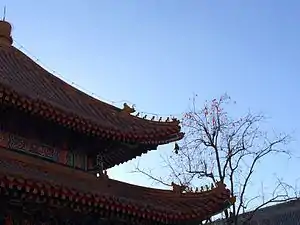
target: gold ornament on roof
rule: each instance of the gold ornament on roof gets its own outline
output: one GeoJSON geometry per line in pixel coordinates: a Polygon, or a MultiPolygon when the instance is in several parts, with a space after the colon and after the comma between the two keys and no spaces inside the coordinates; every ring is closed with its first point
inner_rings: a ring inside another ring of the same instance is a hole
{"type": "Polygon", "coordinates": [[[136,110],[134,108],[134,104],[131,108],[127,103],[124,103],[123,106],[122,112],[124,112],[128,114],[134,113],[136,110]]]}
{"type": "Polygon", "coordinates": [[[171,185],[173,189],[173,193],[174,192],[178,194],[179,193],[180,194],[187,190],[188,187],[185,185],[180,185],[176,184],[173,182],[172,181],[171,185]]]}
{"type": "Polygon", "coordinates": [[[0,20],[0,45],[2,45],[11,46],[13,42],[13,40],[11,36],[11,31],[12,29],[11,24],[3,20],[0,20]]]}

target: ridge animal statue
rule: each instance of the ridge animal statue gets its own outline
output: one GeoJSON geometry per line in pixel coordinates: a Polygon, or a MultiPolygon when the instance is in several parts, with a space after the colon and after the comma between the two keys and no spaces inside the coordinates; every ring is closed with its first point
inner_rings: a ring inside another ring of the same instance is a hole
{"type": "Polygon", "coordinates": [[[184,185],[178,185],[173,182],[171,184],[173,188],[173,192],[181,194],[182,193],[187,190],[188,186],[184,185]]]}
{"type": "Polygon", "coordinates": [[[136,110],[135,111],[134,106],[130,107],[126,102],[125,104],[124,102],[122,111],[128,114],[131,114],[135,112],[136,110]]]}

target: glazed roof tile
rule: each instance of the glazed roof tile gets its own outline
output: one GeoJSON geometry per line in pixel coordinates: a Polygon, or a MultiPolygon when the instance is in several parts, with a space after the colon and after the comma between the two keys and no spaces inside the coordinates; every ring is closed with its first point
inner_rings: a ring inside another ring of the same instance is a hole
{"type": "Polygon", "coordinates": [[[103,102],[88,95],[70,85],[47,71],[18,49],[12,46],[11,25],[5,21],[0,21],[0,86],[2,90],[0,97],[5,98],[5,103],[11,103],[25,110],[42,116],[57,122],[61,124],[88,134],[99,136],[112,139],[137,143],[154,144],[163,144],[180,139],[184,136],[180,131],[179,123],[176,119],[169,121],[152,121],[133,116],[129,112],[103,102]]]}
{"type": "Polygon", "coordinates": [[[24,53],[12,46],[0,46],[0,85],[6,92],[11,94],[10,98],[16,102],[19,100],[21,105],[25,103],[24,107],[28,110],[35,113],[44,112],[42,115],[49,117],[61,123],[69,123],[69,125],[86,132],[100,135],[103,134],[108,138],[124,140],[124,141],[145,143],[162,144],[181,139],[183,135],[180,131],[179,122],[175,120],[168,122],[151,121],[134,116],[124,112],[120,109],[96,99],[84,93],[48,72],[24,54],[24,53]],[[52,118],[50,114],[55,114],[56,118],[52,118]]]}
{"type": "Polygon", "coordinates": [[[0,151],[0,174],[4,180],[3,176],[9,177],[6,179],[15,180],[22,179],[26,182],[37,185],[32,188],[42,188],[49,189],[48,185],[57,190],[64,190],[65,194],[69,190],[79,196],[89,195],[94,197],[90,199],[101,199],[105,198],[113,204],[122,204],[129,208],[140,210],[140,214],[150,211],[156,214],[172,218],[176,218],[184,220],[189,219],[201,220],[220,211],[224,208],[224,202],[230,198],[230,192],[224,187],[218,187],[209,191],[198,193],[190,193],[180,194],[172,191],[155,189],[138,186],[125,183],[107,178],[99,178],[81,171],[74,171],[73,169],[56,164],[37,159],[7,150],[0,151]]]}
{"type": "Polygon", "coordinates": [[[164,144],[181,139],[184,135],[180,131],[179,121],[175,119],[168,121],[153,121],[133,116],[121,109],[103,102],[88,95],[70,85],[47,71],[26,55],[12,45],[13,40],[11,37],[11,27],[9,23],[4,21],[0,21],[0,105],[9,105],[33,115],[52,121],[61,126],[67,127],[82,134],[97,137],[101,139],[133,143],[138,148],[130,149],[120,148],[109,153],[111,160],[109,167],[122,163],[142,154],[151,149],[156,149],[157,145],[164,144]]]}

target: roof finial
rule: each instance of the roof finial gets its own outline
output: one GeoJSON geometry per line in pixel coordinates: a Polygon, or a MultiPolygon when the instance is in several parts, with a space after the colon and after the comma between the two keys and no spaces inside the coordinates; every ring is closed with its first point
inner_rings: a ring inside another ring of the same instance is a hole
{"type": "MultiPolygon", "coordinates": [[[[13,42],[13,40],[11,36],[11,32],[12,28],[10,23],[6,21],[5,20],[5,15],[6,17],[5,13],[3,16],[3,20],[0,20],[0,45],[6,45],[11,46],[13,42]]],[[[7,10],[4,10],[4,14],[5,12],[7,10]]]]}
{"type": "Polygon", "coordinates": [[[3,16],[2,20],[5,21],[6,17],[6,6],[4,6],[3,11],[3,16]]]}

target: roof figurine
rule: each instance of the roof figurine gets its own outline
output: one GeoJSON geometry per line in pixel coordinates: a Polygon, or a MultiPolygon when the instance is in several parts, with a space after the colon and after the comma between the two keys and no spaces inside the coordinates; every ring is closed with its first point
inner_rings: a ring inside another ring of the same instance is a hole
{"type": "Polygon", "coordinates": [[[10,23],[7,22],[3,20],[0,23],[0,44],[2,45],[6,45],[11,46],[13,42],[13,40],[11,36],[11,31],[12,27],[11,27],[10,23]]]}
{"type": "MultiPolygon", "coordinates": [[[[223,210],[231,205],[234,200],[225,185],[220,183],[208,190],[194,191],[189,188],[180,186],[173,183],[173,190],[162,190],[142,187],[110,179],[107,175],[107,169],[132,159],[150,150],[155,150],[158,145],[174,142],[184,138],[178,119],[159,120],[142,118],[131,115],[136,110],[125,103],[123,109],[110,105],[92,97],[73,87],[47,71],[18,49],[12,46],[11,25],[5,21],[0,21],[0,120],[1,124],[0,135],[0,215],[4,218],[12,218],[16,221],[28,221],[32,224],[40,223],[51,224],[187,224],[193,225],[223,210]]],[[[6,219],[6,224],[13,224],[10,220],[6,219]]]]}
{"type": "Polygon", "coordinates": [[[131,114],[135,112],[136,110],[135,111],[134,106],[131,107],[127,105],[129,104],[125,103],[124,102],[122,111],[126,113],[131,114]]]}

